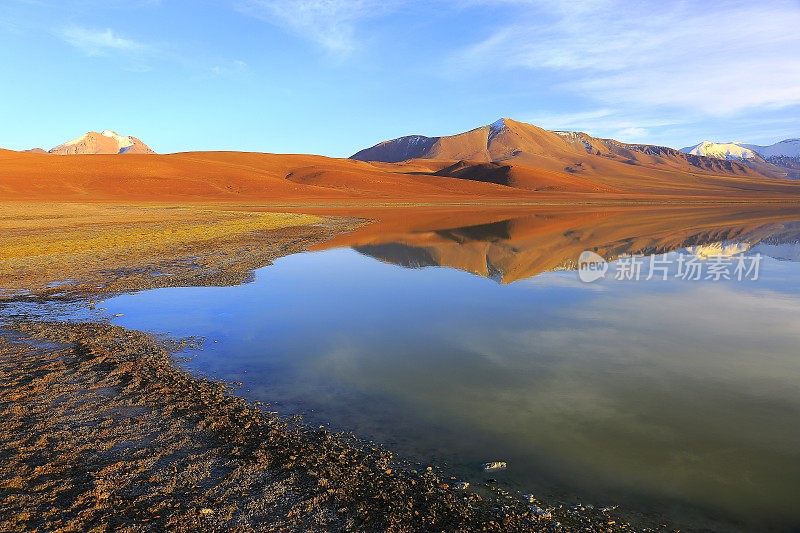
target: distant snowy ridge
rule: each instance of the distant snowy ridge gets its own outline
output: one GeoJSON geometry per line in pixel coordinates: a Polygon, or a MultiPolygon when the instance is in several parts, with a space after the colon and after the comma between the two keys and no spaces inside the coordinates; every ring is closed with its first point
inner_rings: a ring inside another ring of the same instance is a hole
{"type": "Polygon", "coordinates": [[[755,159],[758,157],[758,153],[742,144],[733,142],[727,143],[717,143],[710,141],[704,141],[694,146],[681,149],[682,152],[700,156],[712,157],[718,159],[741,161],[755,159]]]}
{"type": "Polygon", "coordinates": [[[776,157],[781,157],[800,158],[800,139],[794,138],[796,139],[787,139],[774,144],[773,145],[763,146],[747,144],[741,146],[751,149],[760,155],[765,158],[776,157]]]}
{"type": "Polygon", "coordinates": [[[793,179],[800,179],[800,139],[787,139],[771,145],[763,146],[738,142],[724,143],[717,143],[710,141],[705,141],[695,146],[684,148],[680,151],[692,154],[730,161],[737,161],[751,166],[759,170],[767,175],[771,175],[769,168],[775,169],[783,173],[782,177],[793,179]]]}
{"type": "Polygon", "coordinates": [[[730,160],[742,160],[755,159],[759,156],[767,160],[773,157],[783,157],[796,158],[800,157],[800,139],[787,139],[774,144],[763,146],[738,142],[718,143],[711,141],[704,141],[694,146],[682,148],[681,151],[691,154],[730,160]]]}

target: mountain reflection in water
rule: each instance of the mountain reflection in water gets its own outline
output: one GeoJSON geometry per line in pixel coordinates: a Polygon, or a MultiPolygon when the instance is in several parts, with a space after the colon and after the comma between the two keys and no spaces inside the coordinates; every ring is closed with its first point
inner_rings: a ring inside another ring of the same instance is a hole
{"type": "Polygon", "coordinates": [[[644,208],[597,210],[556,210],[519,214],[491,212],[424,213],[414,216],[385,219],[348,235],[341,236],[318,248],[350,246],[361,253],[381,261],[410,268],[433,266],[450,267],[508,283],[533,277],[543,272],[575,268],[577,259],[582,251],[590,249],[610,261],[624,255],[653,255],[683,249],[700,256],[722,255],[749,252],[792,261],[800,256],[800,212],[796,209],[733,209],[716,207],[672,210],[644,208]]]}

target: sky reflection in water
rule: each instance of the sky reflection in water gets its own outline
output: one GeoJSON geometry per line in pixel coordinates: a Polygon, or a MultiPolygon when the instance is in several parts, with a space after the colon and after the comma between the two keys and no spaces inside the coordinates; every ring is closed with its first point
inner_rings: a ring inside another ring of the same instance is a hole
{"type": "Polygon", "coordinates": [[[493,477],[523,492],[600,504],[620,503],[633,510],[654,508],[697,525],[771,520],[780,529],[800,523],[800,511],[795,504],[800,477],[800,263],[765,257],[759,281],[692,282],[677,280],[579,282],[575,271],[546,272],[508,284],[450,268],[405,268],[370,258],[363,247],[334,249],[283,258],[257,272],[255,283],[237,287],[163,289],[116,297],[106,302],[109,314],[124,313],[115,324],[174,335],[206,336],[205,346],[186,366],[201,373],[244,383],[244,392],[286,414],[304,413],[312,423],[323,423],[381,441],[402,454],[425,463],[437,461],[468,480],[480,483],[487,477],[478,466],[488,460],[508,460],[510,469],[493,477]]]}

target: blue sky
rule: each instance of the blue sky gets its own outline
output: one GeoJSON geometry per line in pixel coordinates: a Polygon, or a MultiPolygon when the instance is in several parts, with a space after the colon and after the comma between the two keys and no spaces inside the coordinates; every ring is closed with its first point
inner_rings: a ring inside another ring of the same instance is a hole
{"type": "Polygon", "coordinates": [[[561,2],[530,0],[350,0],[4,0],[0,6],[0,146],[16,149],[53,146],[90,130],[112,129],[137,136],[160,152],[213,149],[323,154],[342,157],[384,139],[415,133],[438,135],[460,132],[507,116],[549,128],[579,130],[623,140],[683,147],[706,139],[767,144],[800,134],[800,1],[790,0],[696,2],[592,0],[561,2]]]}

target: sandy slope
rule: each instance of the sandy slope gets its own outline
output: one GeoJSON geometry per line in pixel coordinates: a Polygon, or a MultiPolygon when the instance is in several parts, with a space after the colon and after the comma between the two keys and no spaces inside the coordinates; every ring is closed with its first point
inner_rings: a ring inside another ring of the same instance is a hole
{"type": "Polygon", "coordinates": [[[467,185],[455,179],[405,174],[402,168],[390,169],[365,163],[314,156],[224,152],[195,152],[165,155],[128,155],[124,158],[111,155],[80,155],[56,158],[39,154],[4,151],[0,152],[0,199],[105,200],[261,200],[410,197],[511,196],[514,192],[496,186],[477,183],[467,185]]]}
{"type": "Polygon", "coordinates": [[[192,201],[325,202],[378,200],[397,202],[432,201],[599,201],[613,199],[661,201],[668,199],[719,200],[792,200],[799,198],[800,184],[781,180],[768,180],[761,176],[724,174],[676,169],[663,164],[657,168],[625,163],[600,156],[587,160],[576,170],[564,170],[562,162],[526,154],[487,168],[487,162],[440,160],[416,160],[403,163],[375,163],[310,155],[291,155],[233,152],[192,152],[163,155],[130,154],[123,157],[111,155],[77,155],[66,157],[0,150],[0,200],[123,201],[192,201]]]}

